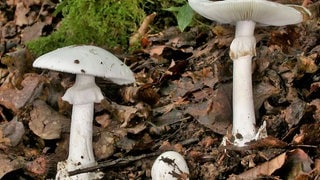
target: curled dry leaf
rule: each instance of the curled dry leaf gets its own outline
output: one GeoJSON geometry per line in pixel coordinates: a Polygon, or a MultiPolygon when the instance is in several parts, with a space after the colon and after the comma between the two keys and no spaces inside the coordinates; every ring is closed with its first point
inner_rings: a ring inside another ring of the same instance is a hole
{"type": "Polygon", "coordinates": [[[191,104],[187,107],[186,112],[196,118],[199,123],[209,128],[215,132],[219,134],[225,135],[229,126],[231,125],[232,119],[231,93],[232,88],[230,84],[225,84],[227,85],[222,85],[216,90],[211,93],[212,89],[207,89],[210,91],[201,91],[204,95],[204,100],[207,99],[207,101],[191,104]]]}
{"type": "Polygon", "coordinates": [[[40,75],[32,74],[27,74],[25,78],[22,82],[23,89],[20,90],[14,89],[9,88],[5,86],[1,86],[0,89],[0,104],[11,110],[16,113],[20,108],[24,106],[28,103],[33,101],[35,98],[39,96],[43,87],[43,81],[41,76],[40,75]]]}
{"type": "Polygon", "coordinates": [[[308,56],[302,56],[298,57],[297,67],[299,72],[304,73],[315,73],[319,68],[315,61],[318,55],[315,53],[316,54],[312,54],[308,56]]]}
{"type": "Polygon", "coordinates": [[[295,30],[294,26],[286,26],[286,28],[279,30],[273,31],[271,32],[271,36],[269,40],[269,45],[275,45],[279,47],[280,47],[283,52],[288,53],[291,47],[296,46],[297,40],[298,38],[299,40],[300,34],[295,30]]]}
{"type": "Polygon", "coordinates": [[[15,20],[16,25],[21,26],[26,25],[30,23],[29,20],[28,15],[27,15],[30,10],[30,8],[26,6],[24,2],[18,2],[16,5],[15,16],[16,22],[15,20]]]}
{"type": "Polygon", "coordinates": [[[44,27],[46,24],[43,22],[37,22],[31,26],[26,27],[22,32],[21,38],[22,42],[26,42],[40,37],[42,35],[42,31],[44,27]]]}
{"type": "Polygon", "coordinates": [[[0,84],[3,84],[5,82],[6,78],[9,74],[9,70],[8,69],[0,68],[0,84]]]}
{"type": "Polygon", "coordinates": [[[65,132],[70,126],[70,119],[67,118],[54,110],[43,101],[41,100],[36,100],[33,104],[33,109],[30,113],[31,119],[29,123],[29,127],[32,131],[34,133],[38,136],[43,139],[56,139],[60,138],[61,132],[65,132]]]}
{"type": "Polygon", "coordinates": [[[7,38],[14,37],[17,33],[17,28],[14,22],[12,21],[11,21],[7,23],[2,27],[1,28],[1,34],[3,38],[7,38]]]}
{"type": "Polygon", "coordinates": [[[4,136],[2,131],[0,128],[0,149],[4,149],[7,148],[8,145],[10,145],[10,140],[4,136]]]}
{"type": "Polygon", "coordinates": [[[144,84],[143,86],[137,87],[130,86],[122,89],[122,96],[125,102],[129,102],[133,103],[141,101],[146,103],[152,106],[157,104],[159,101],[160,97],[157,92],[152,88],[153,84],[144,84]]]}
{"type": "Polygon", "coordinates": [[[285,165],[280,169],[282,169],[286,170],[282,172],[284,172],[283,178],[286,179],[301,179],[298,177],[302,177],[312,170],[311,167],[311,165],[313,162],[310,158],[308,154],[307,154],[301,149],[295,149],[288,152],[287,153],[287,157],[285,165]]]}
{"type": "Polygon", "coordinates": [[[264,81],[254,86],[253,92],[254,100],[254,105],[255,113],[258,114],[258,112],[261,106],[262,106],[266,99],[267,99],[273,95],[280,93],[280,88],[278,87],[273,86],[269,81],[264,81]]]}
{"type": "Polygon", "coordinates": [[[143,103],[139,103],[134,106],[127,106],[121,105],[114,103],[112,103],[104,99],[104,100],[101,101],[101,105],[107,110],[111,113],[112,117],[114,117],[119,121],[122,123],[120,127],[128,127],[130,123],[131,120],[135,117],[139,117],[139,119],[148,119],[150,115],[150,111],[151,111],[149,106],[143,103]]]}
{"type": "Polygon", "coordinates": [[[0,153],[0,179],[5,175],[10,172],[21,168],[24,167],[25,161],[21,156],[14,157],[10,157],[6,154],[4,154],[0,153]]]}
{"type": "Polygon", "coordinates": [[[296,135],[293,140],[293,143],[298,144],[316,145],[319,145],[320,143],[320,138],[319,140],[320,132],[320,122],[316,123],[310,124],[305,124],[301,126],[300,130],[300,134],[296,135]]]}
{"type": "Polygon", "coordinates": [[[315,99],[308,104],[309,107],[314,109],[313,117],[316,121],[320,122],[320,99],[315,99]]]}
{"type": "Polygon", "coordinates": [[[311,171],[311,163],[313,163],[309,156],[302,150],[300,149],[296,149],[291,151],[283,153],[272,159],[262,164],[248,170],[238,175],[233,175],[228,179],[256,179],[260,177],[265,175],[268,176],[275,174],[279,174],[280,172],[281,177],[285,179],[296,179],[293,177],[296,177],[302,173],[309,172],[311,171]]]}
{"type": "Polygon", "coordinates": [[[29,71],[29,69],[33,60],[32,56],[29,51],[25,48],[18,47],[15,51],[8,53],[7,52],[5,57],[1,58],[1,63],[7,66],[8,71],[9,69],[10,74],[6,77],[6,81],[5,82],[6,86],[13,87],[18,89],[22,89],[21,83],[24,78],[25,71],[29,71]]]}
{"type": "Polygon", "coordinates": [[[97,116],[95,119],[97,123],[101,125],[101,127],[105,128],[111,123],[111,119],[110,115],[106,114],[102,114],[104,115],[97,116]]]}
{"type": "Polygon", "coordinates": [[[288,124],[290,128],[291,127],[299,123],[301,119],[305,113],[306,106],[306,102],[303,101],[297,98],[289,105],[291,106],[288,107],[282,112],[285,120],[288,124]]]}
{"type": "Polygon", "coordinates": [[[283,166],[285,162],[287,156],[286,153],[283,153],[273,159],[255,167],[248,170],[238,175],[233,175],[228,179],[255,179],[262,175],[272,175],[275,171],[283,166]]]}
{"type": "Polygon", "coordinates": [[[47,173],[48,167],[47,169],[48,163],[48,158],[47,160],[46,158],[42,156],[37,158],[31,162],[27,162],[26,165],[26,169],[30,172],[35,174],[36,175],[45,175],[47,173]]]}
{"type": "Polygon", "coordinates": [[[98,140],[93,142],[93,148],[95,156],[97,159],[98,160],[107,158],[113,154],[115,150],[115,139],[113,136],[113,134],[107,131],[101,131],[101,132],[97,134],[95,138],[98,138],[98,140]]]}
{"type": "Polygon", "coordinates": [[[8,140],[10,142],[6,142],[11,146],[15,146],[19,144],[22,139],[23,136],[25,132],[25,129],[23,123],[18,121],[17,116],[10,121],[6,123],[1,125],[0,127],[0,131],[2,131],[2,138],[4,138],[8,140]]]}

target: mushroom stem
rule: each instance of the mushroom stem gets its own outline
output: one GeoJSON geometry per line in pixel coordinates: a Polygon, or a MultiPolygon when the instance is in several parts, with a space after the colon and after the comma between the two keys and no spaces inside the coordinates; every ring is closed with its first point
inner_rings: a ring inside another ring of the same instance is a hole
{"type": "MultiPolygon", "coordinates": [[[[68,89],[62,99],[69,102],[71,104],[73,104],[71,124],[69,146],[69,153],[67,161],[67,171],[70,171],[83,168],[90,167],[96,165],[96,162],[94,156],[92,144],[92,139],[94,108],[94,103],[99,102],[104,98],[99,87],[95,83],[95,77],[90,75],[78,74],[75,81],[74,85],[68,89]]],[[[92,173],[85,173],[69,177],[72,179],[91,179],[93,175],[92,173]]]]}
{"type": "Polygon", "coordinates": [[[73,106],[72,115],[71,128],[70,132],[69,153],[67,161],[68,163],[68,172],[73,170],[92,166],[96,164],[93,152],[92,143],[93,114],[94,103],[86,103],[88,104],[75,105],[73,106]]]}
{"type": "Polygon", "coordinates": [[[252,85],[252,57],[256,54],[255,47],[256,41],[255,43],[254,33],[255,23],[252,21],[239,21],[236,25],[236,29],[235,38],[232,43],[230,47],[230,56],[233,61],[233,126],[232,133],[236,138],[236,142],[239,146],[243,146],[247,142],[253,140],[256,134],[255,127],[255,117],[253,100],[252,85]]]}
{"type": "Polygon", "coordinates": [[[243,56],[235,60],[233,66],[233,125],[232,134],[237,138],[237,134],[241,134],[244,143],[253,140],[255,136],[255,119],[252,88],[251,65],[251,56],[243,56]]]}

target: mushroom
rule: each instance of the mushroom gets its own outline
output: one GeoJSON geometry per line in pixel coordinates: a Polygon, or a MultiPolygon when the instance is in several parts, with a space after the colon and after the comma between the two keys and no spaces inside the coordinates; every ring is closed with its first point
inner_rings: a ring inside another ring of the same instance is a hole
{"type": "Polygon", "coordinates": [[[187,164],[182,155],[181,156],[178,152],[172,151],[167,151],[158,156],[156,160],[154,162],[152,166],[151,173],[152,180],[170,180],[185,179],[185,180],[189,179],[189,170],[187,164]]]}
{"type": "Polygon", "coordinates": [[[235,37],[230,46],[229,56],[233,61],[233,124],[232,133],[236,140],[235,140],[234,144],[240,146],[244,146],[246,142],[253,140],[258,136],[255,129],[255,122],[256,124],[254,109],[252,87],[252,57],[256,55],[256,40],[254,36],[254,30],[256,25],[265,25],[280,26],[299,23],[303,21],[304,14],[310,14],[308,10],[303,7],[294,6],[296,8],[265,0],[227,0],[221,1],[199,0],[189,0],[189,4],[191,8],[204,17],[220,23],[227,23],[236,25],[235,37]],[[298,9],[305,11],[304,13],[297,10],[298,9]]]}
{"type": "Polygon", "coordinates": [[[36,59],[33,64],[34,67],[76,74],[76,79],[74,85],[68,89],[62,98],[63,100],[73,104],[69,145],[69,153],[66,162],[58,162],[58,171],[55,179],[93,179],[101,177],[101,173],[84,173],[69,177],[67,172],[96,165],[92,145],[92,136],[94,103],[99,103],[104,97],[100,89],[95,82],[95,76],[105,78],[119,85],[133,83],[135,80],[132,72],[129,67],[128,67],[115,56],[109,52],[101,48],[89,45],[81,45],[79,46],[69,46],[58,49],[43,55],[36,59]]]}

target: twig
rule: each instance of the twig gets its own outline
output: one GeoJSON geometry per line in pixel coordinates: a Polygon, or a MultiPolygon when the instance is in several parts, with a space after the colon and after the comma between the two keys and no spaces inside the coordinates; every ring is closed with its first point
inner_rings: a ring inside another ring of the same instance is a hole
{"type": "Polygon", "coordinates": [[[112,166],[116,166],[128,164],[135,161],[150,157],[155,156],[156,156],[160,155],[160,152],[154,152],[154,153],[139,155],[141,156],[130,156],[125,158],[121,158],[111,161],[110,160],[108,161],[99,162],[98,165],[86,168],[80,169],[79,169],[72,171],[68,172],[69,176],[78,175],[76,174],[91,172],[100,169],[112,166]]]}
{"type": "Polygon", "coordinates": [[[135,43],[139,42],[140,38],[144,36],[147,33],[149,24],[152,23],[152,22],[157,14],[155,12],[149,15],[145,18],[137,32],[135,33],[130,37],[129,44],[132,45],[137,44],[135,43]]]}

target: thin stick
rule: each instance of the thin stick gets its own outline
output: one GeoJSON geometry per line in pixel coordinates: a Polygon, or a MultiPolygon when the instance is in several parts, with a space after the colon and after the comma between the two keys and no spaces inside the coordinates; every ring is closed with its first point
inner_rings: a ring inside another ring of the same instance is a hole
{"type": "Polygon", "coordinates": [[[79,169],[72,171],[68,172],[69,176],[78,175],[76,174],[91,172],[100,169],[112,166],[116,166],[128,164],[135,161],[150,157],[155,156],[157,156],[161,153],[159,152],[154,152],[154,153],[139,155],[141,156],[131,156],[124,158],[120,158],[116,160],[110,161],[104,161],[99,163],[98,165],[90,167],[79,169]]]}

